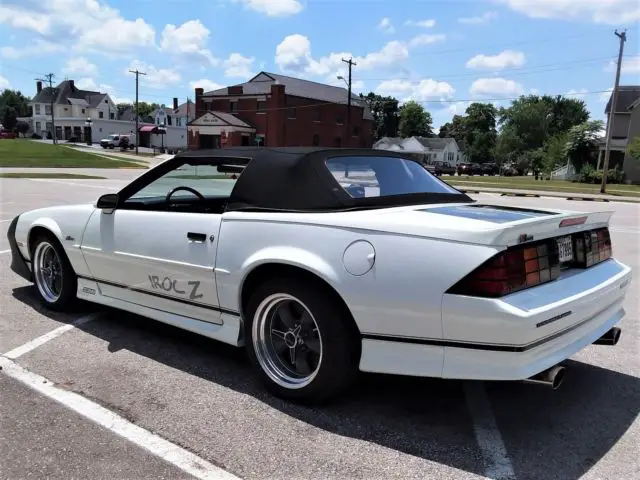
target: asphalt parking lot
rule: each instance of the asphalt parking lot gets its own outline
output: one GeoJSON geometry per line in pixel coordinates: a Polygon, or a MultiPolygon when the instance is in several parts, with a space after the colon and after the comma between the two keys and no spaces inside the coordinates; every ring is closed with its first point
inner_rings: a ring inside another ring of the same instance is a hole
{"type": "MultiPolygon", "coordinates": [[[[102,479],[223,478],[224,470],[241,479],[455,479],[478,478],[509,479],[607,479],[640,478],[640,378],[640,301],[637,274],[627,299],[622,339],[616,347],[591,346],[569,361],[565,383],[558,391],[517,383],[462,382],[362,374],[357,387],[338,403],[315,409],[293,405],[267,395],[254,378],[244,352],[143,318],[83,303],[70,315],[51,312],[38,305],[32,287],[11,271],[6,232],[10,219],[24,210],[51,205],[94,201],[100,194],[115,191],[137,172],[122,171],[104,174],[118,177],[107,180],[2,180],[0,187],[0,360],[13,359],[23,381],[0,371],[0,478],[102,479]],[[67,391],[88,400],[73,410],[59,402],[67,391]],[[180,451],[156,449],[149,449],[151,435],[169,442],[180,451]],[[111,420],[100,425],[83,413],[112,412],[111,420]],[[58,332],[43,341],[32,342],[53,331],[58,332]],[[179,455],[181,462],[164,461],[179,455]],[[128,424],[142,428],[133,433],[128,424]]],[[[515,198],[480,193],[475,199],[506,204],[586,210],[614,209],[611,230],[615,257],[638,270],[640,266],[640,204],[581,202],[547,198],[515,198]]]]}

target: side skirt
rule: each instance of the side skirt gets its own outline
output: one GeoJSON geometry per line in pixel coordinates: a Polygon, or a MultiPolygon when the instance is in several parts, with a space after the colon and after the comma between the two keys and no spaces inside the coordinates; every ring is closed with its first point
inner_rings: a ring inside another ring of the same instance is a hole
{"type": "Polygon", "coordinates": [[[107,306],[122,310],[171,325],[200,335],[238,347],[244,345],[240,337],[241,321],[240,316],[222,314],[222,324],[216,324],[163,311],[101,294],[98,283],[87,279],[78,278],[77,297],[82,300],[107,306]]]}

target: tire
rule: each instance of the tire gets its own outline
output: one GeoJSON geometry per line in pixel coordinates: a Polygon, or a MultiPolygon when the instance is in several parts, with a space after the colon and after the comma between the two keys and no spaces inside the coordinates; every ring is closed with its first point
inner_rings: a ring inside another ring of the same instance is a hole
{"type": "Polygon", "coordinates": [[[33,273],[35,288],[41,303],[50,309],[60,311],[69,309],[75,303],[77,296],[77,277],[63,249],[53,234],[42,234],[36,239],[31,253],[33,273]],[[47,281],[52,267],[59,280],[52,283],[47,281]],[[53,265],[49,266],[48,262],[51,258],[53,265]]]}
{"type": "Polygon", "coordinates": [[[274,278],[259,286],[252,295],[247,305],[245,319],[245,347],[258,375],[268,390],[278,397],[303,403],[317,404],[328,400],[347,388],[358,373],[359,349],[358,339],[354,335],[350,316],[326,287],[297,278],[274,278]],[[302,368],[293,373],[290,350],[295,350],[296,361],[301,361],[302,368]],[[280,313],[287,310],[294,315],[286,323],[280,313]],[[306,310],[311,318],[300,315],[306,310]],[[317,328],[318,334],[313,334],[313,325],[317,328]],[[300,320],[300,328],[294,327],[300,320]],[[273,331],[278,331],[279,335],[273,335],[273,331]],[[283,349],[279,355],[277,349],[283,349]]]}

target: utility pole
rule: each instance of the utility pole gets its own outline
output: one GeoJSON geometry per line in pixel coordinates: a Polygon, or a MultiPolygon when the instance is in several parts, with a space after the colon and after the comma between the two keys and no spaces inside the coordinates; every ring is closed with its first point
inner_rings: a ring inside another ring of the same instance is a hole
{"type": "Polygon", "coordinates": [[[352,67],[357,65],[350,57],[349,60],[342,59],[342,62],[347,63],[349,71],[348,76],[348,90],[347,109],[348,107],[347,116],[347,146],[350,146],[351,130],[351,119],[352,85],[352,67]]]}
{"type": "Polygon", "coordinates": [[[621,70],[621,66],[624,48],[624,44],[626,40],[626,30],[620,34],[616,29],[615,34],[620,40],[619,53],[618,57],[615,84],[612,93],[611,103],[609,115],[606,135],[605,152],[601,187],[600,191],[602,194],[606,193],[606,185],[610,154],[610,145],[617,101],[619,85],[621,70]]]}
{"type": "Polygon", "coordinates": [[[53,144],[57,144],[56,131],[55,125],[54,104],[55,94],[52,83],[55,76],[54,72],[44,75],[47,79],[38,78],[35,80],[49,83],[50,95],[50,104],[52,124],[52,134],[53,144]]]}
{"type": "Polygon", "coordinates": [[[136,127],[135,144],[136,156],[139,152],[139,75],[145,75],[147,73],[141,72],[136,69],[135,71],[129,69],[129,72],[134,73],[136,78],[136,85],[135,91],[136,98],[135,103],[136,127]]]}

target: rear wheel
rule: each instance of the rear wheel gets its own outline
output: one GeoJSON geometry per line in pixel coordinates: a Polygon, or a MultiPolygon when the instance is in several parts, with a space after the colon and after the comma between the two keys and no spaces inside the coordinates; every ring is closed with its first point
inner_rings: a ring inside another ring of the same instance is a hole
{"type": "Polygon", "coordinates": [[[77,278],[69,261],[62,248],[52,235],[42,235],[36,239],[32,253],[32,263],[34,282],[41,301],[49,308],[56,310],[63,310],[70,306],[76,298],[77,288],[77,278]]]}
{"type": "Polygon", "coordinates": [[[318,402],[326,400],[348,386],[357,373],[356,342],[348,323],[351,319],[331,293],[324,288],[287,278],[278,278],[259,286],[250,299],[246,311],[246,346],[249,355],[266,387],[277,396],[307,402],[318,402]]]}

